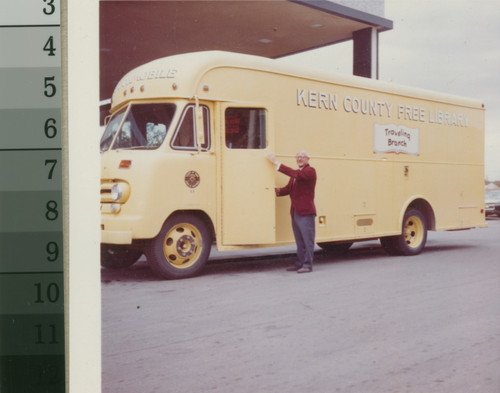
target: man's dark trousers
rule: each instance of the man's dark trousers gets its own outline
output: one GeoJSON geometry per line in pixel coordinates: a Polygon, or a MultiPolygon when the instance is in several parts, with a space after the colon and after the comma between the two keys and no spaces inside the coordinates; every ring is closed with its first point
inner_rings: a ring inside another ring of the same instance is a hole
{"type": "Polygon", "coordinates": [[[298,261],[297,259],[296,266],[299,267],[312,268],[315,243],[315,214],[302,215],[302,216],[293,211],[292,226],[295,239],[296,240],[298,261]]]}

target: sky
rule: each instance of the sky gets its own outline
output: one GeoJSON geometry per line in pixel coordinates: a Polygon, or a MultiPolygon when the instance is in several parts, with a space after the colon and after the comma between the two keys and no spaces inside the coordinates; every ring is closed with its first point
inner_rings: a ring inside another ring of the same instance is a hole
{"type": "MultiPolygon", "coordinates": [[[[394,21],[393,29],[379,34],[379,80],[481,100],[486,107],[485,150],[485,178],[491,181],[500,180],[500,3],[496,0],[385,0],[385,18],[394,21]]],[[[352,74],[352,42],[348,42],[289,57],[305,65],[343,73],[352,74]]]]}

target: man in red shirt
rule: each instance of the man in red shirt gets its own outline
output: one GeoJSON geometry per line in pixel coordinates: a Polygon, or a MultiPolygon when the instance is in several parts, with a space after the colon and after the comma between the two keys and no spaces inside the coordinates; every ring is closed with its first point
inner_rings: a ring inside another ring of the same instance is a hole
{"type": "Polygon", "coordinates": [[[275,187],[276,195],[281,196],[290,195],[291,201],[291,207],[292,227],[297,247],[297,260],[294,266],[287,268],[288,271],[296,271],[300,273],[312,272],[313,257],[315,242],[315,221],[316,211],[314,200],[315,187],[317,178],[315,169],[309,165],[309,154],[305,151],[300,151],[296,157],[298,169],[293,169],[279,162],[273,154],[269,154],[265,157],[276,166],[277,170],[290,177],[288,184],[283,188],[275,187]]]}

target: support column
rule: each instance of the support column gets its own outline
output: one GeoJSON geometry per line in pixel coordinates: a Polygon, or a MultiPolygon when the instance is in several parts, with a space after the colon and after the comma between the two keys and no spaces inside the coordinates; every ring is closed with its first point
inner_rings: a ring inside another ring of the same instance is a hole
{"type": "Polygon", "coordinates": [[[365,28],[367,29],[359,30],[353,33],[353,74],[359,76],[376,79],[379,77],[378,72],[378,32],[376,28],[365,28]]]}

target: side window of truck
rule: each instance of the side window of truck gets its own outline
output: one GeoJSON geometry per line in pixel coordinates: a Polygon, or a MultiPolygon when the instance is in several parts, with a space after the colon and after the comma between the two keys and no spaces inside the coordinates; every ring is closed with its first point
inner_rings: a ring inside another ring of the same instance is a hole
{"type": "MultiPolygon", "coordinates": [[[[185,109],[178,126],[173,137],[171,145],[174,149],[181,150],[197,150],[197,145],[195,125],[195,114],[194,105],[188,105],[185,109]]],[[[202,150],[207,150],[210,146],[210,131],[209,112],[208,107],[202,106],[203,110],[205,141],[205,142],[201,147],[202,150]]]]}
{"type": "Polygon", "coordinates": [[[225,112],[225,127],[226,147],[233,149],[266,149],[266,110],[262,108],[227,108],[225,112]]]}

